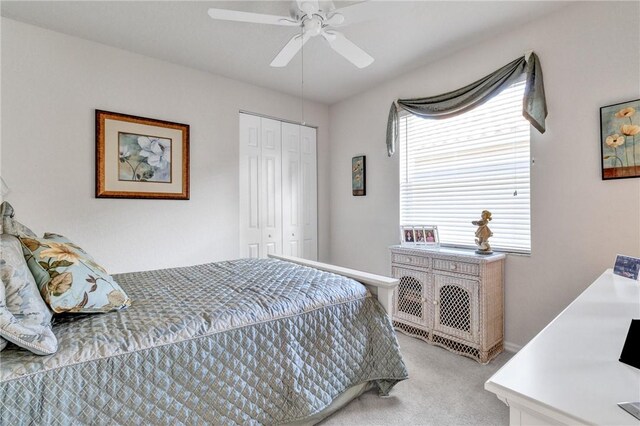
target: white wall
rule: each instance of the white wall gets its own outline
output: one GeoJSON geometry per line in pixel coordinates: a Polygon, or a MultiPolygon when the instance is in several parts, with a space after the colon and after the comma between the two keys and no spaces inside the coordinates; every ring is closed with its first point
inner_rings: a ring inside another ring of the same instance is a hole
{"type": "MultiPolygon", "coordinates": [[[[2,18],[2,175],[13,190],[7,199],[13,204],[19,219],[39,233],[50,231],[66,235],[91,253],[111,271],[120,272],[193,264],[238,257],[238,111],[242,109],[291,120],[300,120],[300,99],[253,86],[2,18]],[[191,201],[95,199],[94,194],[95,108],[191,124],[191,201]]],[[[319,257],[327,260],[329,244],[328,106],[308,102],[305,106],[305,122],[318,126],[319,176],[319,257]]]]}
{"type": "MultiPolygon", "coordinates": [[[[333,263],[379,273],[390,273],[388,246],[399,241],[398,155],[387,159],[384,140],[388,110],[392,99],[435,95],[461,87],[491,72],[530,49],[534,49],[541,59],[549,111],[546,134],[542,135],[531,129],[531,151],[536,163],[532,168],[532,253],[530,257],[508,256],[506,270],[506,341],[518,345],[526,343],[598,276],[604,269],[612,266],[616,253],[640,256],[640,179],[601,181],[600,174],[599,106],[640,98],[640,4],[636,1],[571,4],[554,14],[513,31],[388,82],[374,89],[330,107],[331,139],[331,259],[333,263]],[[367,197],[352,197],[350,191],[350,160],[356,154],[367,154],[367,197]]],[[[473,240],[474,228],[469,228],[469,241],[473,240]]]]}
{"type": "MultiPolygon", "coordinates": [[[[39,233],[51,230],[71,237],[114,272],[159,268],[237,257],[238,249],[238,109],[248,110],[292,120],[300,120],[300,100],[282,94],[2,18],[1,29],[2,92],[1,171],[13,191],[8,195],[21,220],[39,233]],[[191,201],[94,199],[94,112],[97,108],[191,124],[191,201]]],[[[553,15],[408,74],[331,107],[308,102],[305,107],[306,122],[319,126],[319,238],[321,259],[377,273],[389,273],[388,246],[398,241],[398,156],[387,158],[383,141],[389,104],[393,98],[430,95],[457,88],[490,72],[531,48],[542,60],[550,113],[547,133],[541,135],[532,129],[532,154],[537,162],[532,168],[532,256],[507,258],[506,300],[506,340],[523,345],[612,263],[616,252],[640,256],[640,179],[600,181],[599,107],[640,97],[640,5],[636,2],[572,3],[553,15]],[[367,197],[351,197],[350,162],[352,155],[367,154],[367,197]]]]}

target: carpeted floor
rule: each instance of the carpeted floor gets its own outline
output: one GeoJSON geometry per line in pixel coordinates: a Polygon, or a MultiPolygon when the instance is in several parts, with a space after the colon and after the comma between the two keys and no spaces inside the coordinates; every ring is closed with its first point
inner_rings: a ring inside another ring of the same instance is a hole
{"type": "Polygon", "coordinates": [[[508,407],[493,394],[484,390],[484,382],[510,358],[511,354],[504,352],[487,365],[482,365],[468,358],[457,355],[417,339],[398,333],[398,338],[403,356],[409,373],[409,379],[396,385],[388,398],[381,398],[373,391],[364,394],[321,423],[323,426],[338,425],[507,425],[509,420],[508,407]]]}

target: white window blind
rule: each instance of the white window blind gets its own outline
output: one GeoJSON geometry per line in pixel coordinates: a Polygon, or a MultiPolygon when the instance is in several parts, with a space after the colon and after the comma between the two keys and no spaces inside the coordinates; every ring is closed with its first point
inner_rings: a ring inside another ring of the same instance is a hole
{"type": "Polygon", "coordinates": [[[400,118],[400,225],[438,225],[440,241],[443,245],[474,247],[475,227],[471,221],[480,219],[481,211],[485,209],[492,211],[493,219],[489,224],[494,236],[489,240],[493,249],[516,252],[531,252],[530,223],[530,125],[522,115],[522,104],[525,82],[517,82],[486,103],[468,112],[453,118],[439,120],[425,119],[408,114],[400,118]]]}

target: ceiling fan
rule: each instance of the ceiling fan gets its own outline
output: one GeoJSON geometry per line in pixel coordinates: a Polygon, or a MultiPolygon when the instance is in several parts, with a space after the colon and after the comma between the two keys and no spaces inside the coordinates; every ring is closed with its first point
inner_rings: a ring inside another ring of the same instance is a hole
{"type": "Polygon", "coordinates": [[[342,8],[336,9],[332,1],[304,0],[294,0],[290,8],[290,16],[288,17],[223,9],[209,8],[208,13],[212,19],[295,27],[301,28],[301,33],[294,35],[273,60],[270,65],[274,67],[285,67],[310,38],[320,35],[328,42],[331,48],[351,62],[358,68],[364,68],[370,65],[374,60],[371,56],[344,36],[341,32],[332,29],[347,24],[352,20],[345,17],[361,10],[368,2],[363,2],[342,8]]]}

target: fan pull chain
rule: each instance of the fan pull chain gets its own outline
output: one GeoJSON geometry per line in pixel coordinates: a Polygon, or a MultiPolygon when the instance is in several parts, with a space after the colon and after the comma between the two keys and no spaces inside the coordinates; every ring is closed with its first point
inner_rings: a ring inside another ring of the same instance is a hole
{"type": "Polygon", "coordinates": [[[301,38],[300,36],[301,44],[301,99],[301,124],[305,126],[304,113],[304,26],[301,26],[301,38]]]}
{"type": "MultiPolygon", "coordinates": [[[[517,191],[518,186],[517,179],[518,174],[517,167],[518,167],[517,162],[517,157],[516,144],[517,140],[513,140],[513,152],[514,174],[514,190],[515,188],[513,195],[515,198],[518,194],[518,189],[517,191]]],[[[516,129],[513,129],[513,133],[515,136],[516,132],[516,129]]]]}

